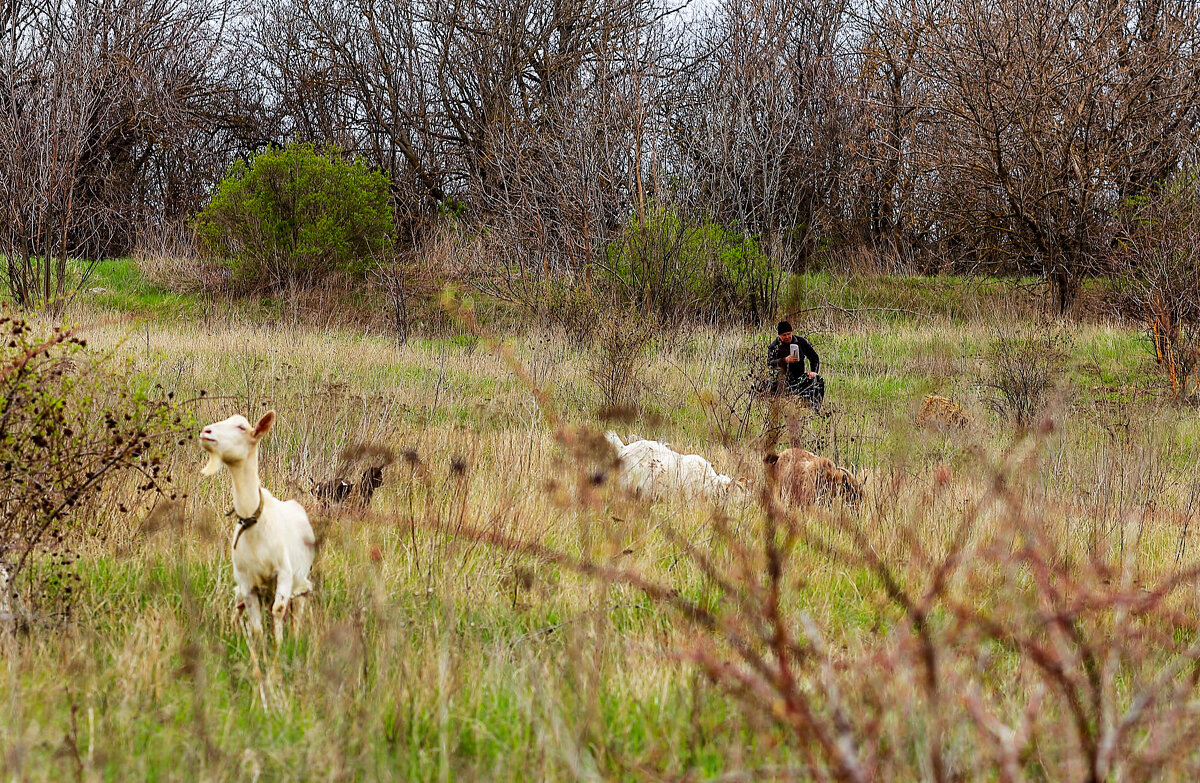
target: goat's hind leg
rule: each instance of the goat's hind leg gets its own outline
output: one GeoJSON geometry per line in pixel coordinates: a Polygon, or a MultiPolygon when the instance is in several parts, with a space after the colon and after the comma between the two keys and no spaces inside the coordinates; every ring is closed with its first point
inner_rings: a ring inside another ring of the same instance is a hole
{"type": "Polygon", "coordinates": [[[302,626],[306,608],[308,601],[307,594],[293,595],[289,603],[291,620],[295,630],[299,630],[302,626]]]}
{"type": "Polygon", "coordinates": [[[313,586],[306,576],[293,576],[293,590],[290,598],[289,609],[294,626],[297,630],[301,627],[304,615],[313,586]]]}

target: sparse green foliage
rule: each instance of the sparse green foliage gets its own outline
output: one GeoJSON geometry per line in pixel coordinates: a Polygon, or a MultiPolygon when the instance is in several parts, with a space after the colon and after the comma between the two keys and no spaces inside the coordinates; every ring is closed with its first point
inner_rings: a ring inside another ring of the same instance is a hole
{"type": "Polygon", "coordinates": [[[690,318],[721,323],[758,323],[772,316],[777,308],[783,276],[754,238],[724,228],[712,222],[692,222],[673,210],[657,207],[642,218],[633,217],[618,240],[607,248],[607,272],[616,297],[651,312],[662,321],[690,318]]]}
{"type": "Polygon", "coordinates": [[[311,145],[295,145],[284,148],[272,148],[254,158],[250,165],[240,161],[219,186],[208,206],[197,216],[196,230],[209,252],[231,258],[237,273],[249,284],[273,286],[292,281],[310,281],[335,272],[362,276],[369,258],[391,247],[393,225],[389,201],[389,179],[385,173],[373,170],[360,160],[349,161],[332,148],[318,150],[311,145]]]}

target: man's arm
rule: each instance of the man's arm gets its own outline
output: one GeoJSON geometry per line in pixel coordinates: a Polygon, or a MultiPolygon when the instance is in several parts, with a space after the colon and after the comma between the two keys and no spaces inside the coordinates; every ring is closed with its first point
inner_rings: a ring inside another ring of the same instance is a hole
{"type": "Polygon", "coordinates": [[[807,358],[810,364],[811,371],[815,373],[819,372],[820,361],[817,353],[809,343],[803,337],[798,338],[801,353],[807,358]]]}
{"type": "Polygon", "coordinates": [[[768,365],[773,368],[780,368],[786,366],[785,360],[788,353],[788,348],[777,338],[769,345],[767,360],[768,365]]]}

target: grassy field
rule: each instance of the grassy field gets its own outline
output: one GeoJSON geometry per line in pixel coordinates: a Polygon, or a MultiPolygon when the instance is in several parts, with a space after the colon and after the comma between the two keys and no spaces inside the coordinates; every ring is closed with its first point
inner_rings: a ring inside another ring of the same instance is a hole
{"type": "MultiPolygon", "coordinates": [[[[787,539],[781,613],[805,631],[812,668],[797,664],[806,690],[832,726],[841,703],[861,758],[874,758],[879,779],[1002,779],[1009,759],[975,710],[978,701],[1004,725],[1031,727],[1011,756],[1019,779],[1089,779],[1066,684],[1058,692],[1029,645],[1060,649],[1046,594],[1080,600],[1075,618],[1102,657],[1095,736],[1128,712],[1140,689],[1186,655],[1195,629],[1190,575],[1145,612],[1098,596],[1145,594],[1198,562],[1194,508],[1200,423],[1195,411],[1168,405],[1143,335],[1126,324],[1063,323],[1069,353],[1042,427],[1024,434],[986,403],[989,348],[1004,331],[1033,326],[1022,291],[941,281],[844,283],[815,275],[796,284],[797,320],[820,353],[830,401],[821,417],[798,410],[775,421],[765,405],[739,396],[746,362],[770,337],[739,330],[683,329],[655,340],[637,378],[638,416],[614,424],[598,420],[603,403],[589,372],[599,360],[580,335],[526,328],[482,337],[459,330],[398,344],[384,331],[312,326],[269,303],[240,313],[154,288],[127,265],[106,267],[73,308],[94,349],[112,351],[189,402],[196,424],[274,409],[280,417],[261,452],[264,486],[307,503],[321,541],[311,613],[281,644],[250,638],[233,622],[228,478],[200,478],[201,453],[194,441],[174,456],[174,475],[188,495],[184,509],[166,520],[142,512],[112,518],[107,539],[80,543],[80,586],[67,627],[0,639],[0,762],[5,780],[707,780],[818,779],[829,767],[783,705],[722,675],[709,658],[741,660],[726,624],[707,628],[680,615],[675,596],[743,625],[754,602],[738,601],[722,578],[750,584],[768,514],[757,501],[717,508],[666,501],[643,507],[592,480],[605,458],[587,448],[584,433],[610,428],[665,440],[761,487],[764,433],[827,455],[868,479],[862,508],[798,511],[802,535],[787,539]],[[331,476],[340,451],[355,442],[411,454],[388,468],[385,484],[366,511],[323,510],[308,495],[313,483],[331,476]],[[924,594],[942,554],[958,550],[965,517],[971,517],[969,557],[922,611],[908,611],[891,596],[879,564],[913,595],[924,594]],[[930,392],[952,397],[974,418],[963,433],[919,430],[912,417],[930,392]],[[984,608],[1028,631],[1028,637],[970,637],[959,615],[984,608]],[[938,694],[920,684],[919,641],[930,626],[940,647],[938,694]],[[1044,538],[1051,577],[1011,559],[1044,538]],[[563,556],[557,563],[514,545],[487,545],[485,535],[536,543],[563,556]],[[646,595],[616,571],[667,586],[669,597],[646,595]],[[581,575],[580,561],[609,569],[581,575]]],[[[1167,747],[1139,723],[1137,737],[1115,739],[1125,759],[1167,747]]],[[[1171,751],[1168,778],[1187,779],[1196,751],[1171,751]]],[[[1067,650],[1059,662],[1087,684],[1094,665],[1067,650]]]]}

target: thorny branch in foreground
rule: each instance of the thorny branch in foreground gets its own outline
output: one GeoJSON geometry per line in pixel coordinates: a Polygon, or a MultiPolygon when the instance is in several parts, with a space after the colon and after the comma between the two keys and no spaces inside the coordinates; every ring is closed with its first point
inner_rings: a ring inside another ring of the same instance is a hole
{"type": "Polygon", "coordinates": [[[136,377],[117,375],[98,358],[84,353],[85,343],[74,331],[59,326],[47,335],[20,317],[0,312],[0,328],[5,344],[0,350],[0,614],[23,623],[50,616],[68,616],[71,608],[73,548],[85,524],[92,523],[90,534],[104,537],[104,521],[127,508],[104,493],[109,489],[122,489],[121,497],[153,495],[175,498],[164,456],[165,446],[181,438],[185,423],[171,394],[157,394],[158,390],[138,388],[136,377]]]}

